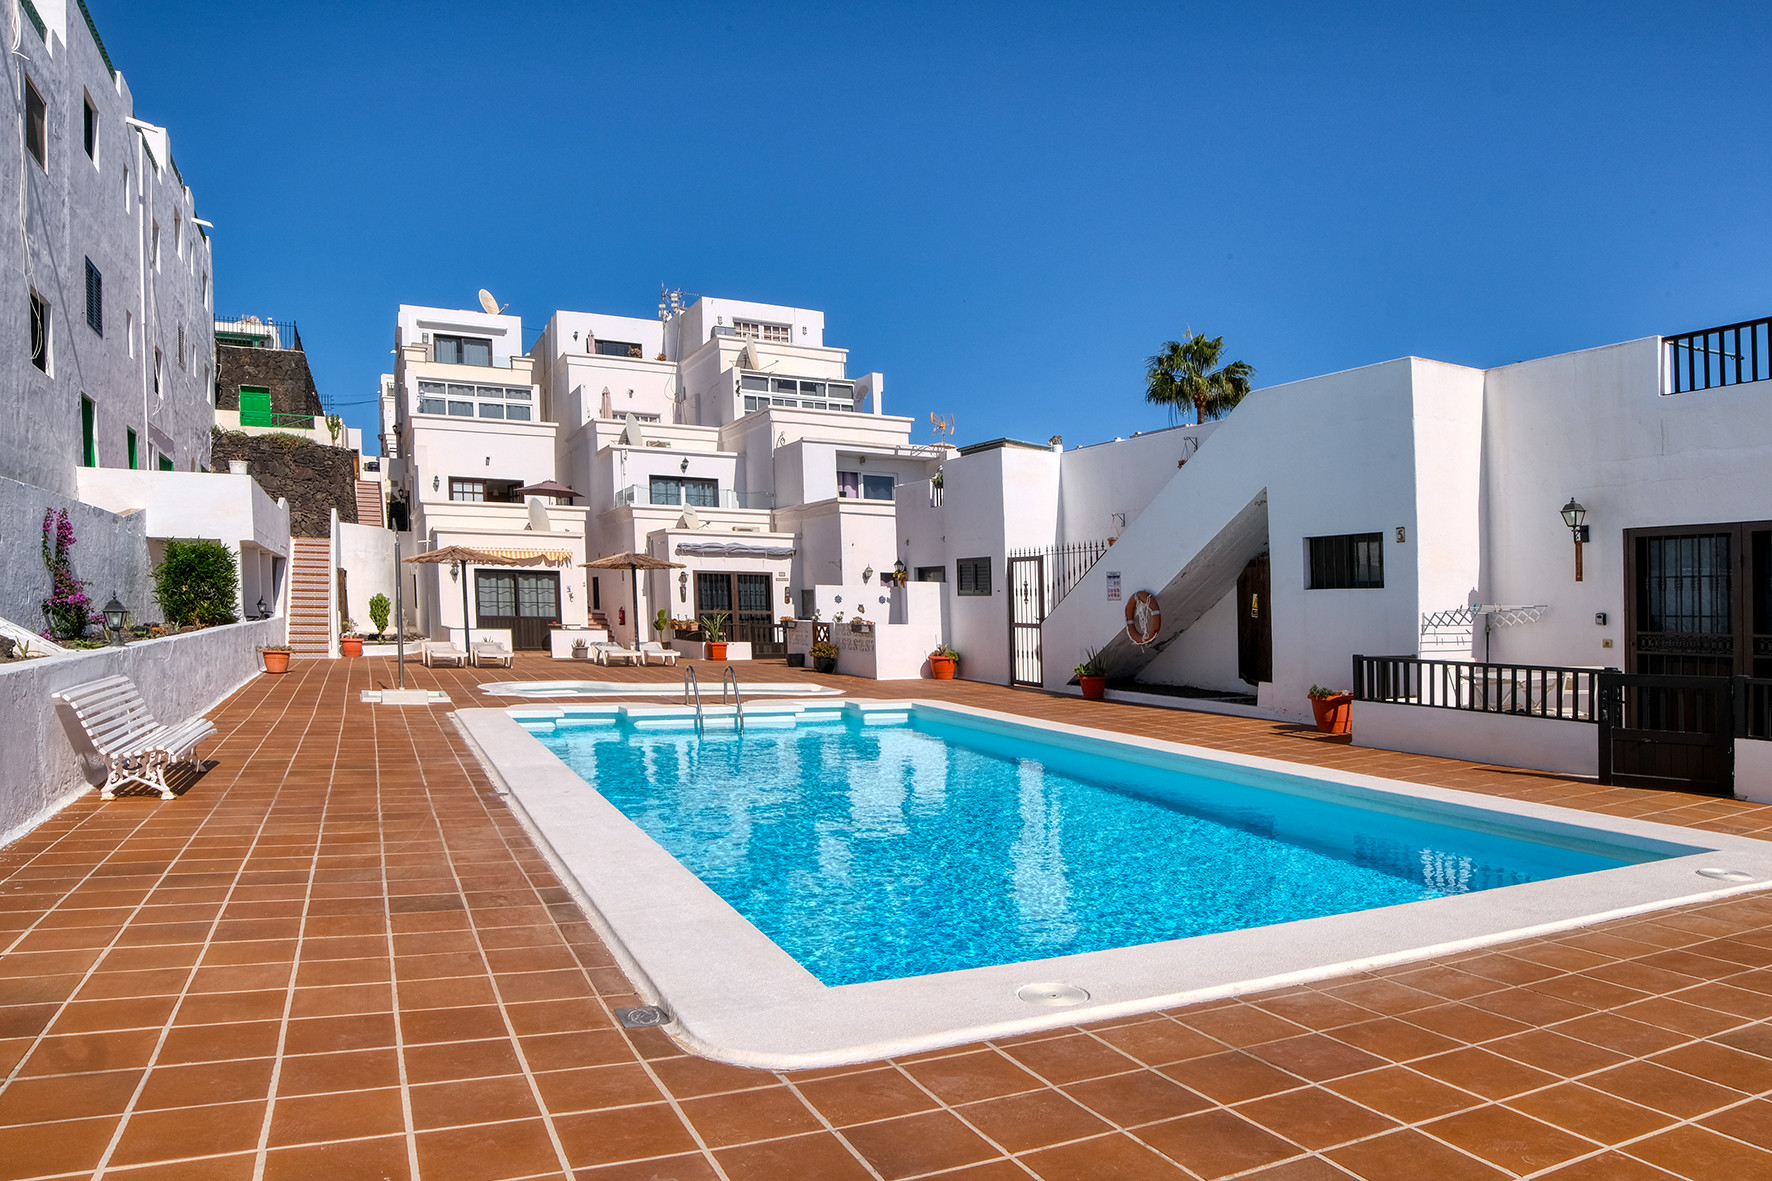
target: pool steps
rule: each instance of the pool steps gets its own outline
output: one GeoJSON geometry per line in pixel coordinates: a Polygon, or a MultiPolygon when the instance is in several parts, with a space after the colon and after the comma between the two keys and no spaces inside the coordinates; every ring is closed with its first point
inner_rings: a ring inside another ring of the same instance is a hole
{"type": "MultiPolygon", "coordinates": [[[[616,727],[624,722],[633,729],[651,731],[694,731],[697,723],[696,705],[607,704],[509,707],[504,711],[527,730],[539,733],[616,727]]],[[[854,718],[866,726],[908,724],[909,713],[902,703],[825,702],[752,702],[743,705],[743,728],[788,729],[809,725],[840,724],[854,718]]],[[[702,726],[708,731],[734,731],[739,720],[733,706],[701,705],[702,726]]]]}

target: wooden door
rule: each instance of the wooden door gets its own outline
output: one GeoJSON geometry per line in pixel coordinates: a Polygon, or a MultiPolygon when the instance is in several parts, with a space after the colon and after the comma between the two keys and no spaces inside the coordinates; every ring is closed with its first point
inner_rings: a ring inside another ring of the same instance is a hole
{"type": "Polygon", "coordinates": [[[476,627],[487,629],[509,629],[512,633],[513,649],[523,651],[547,650],[550,646],[550,624],[560,620],[559,573],[550,571],[482,570],[475,571],[475,609],[476,627]]]}

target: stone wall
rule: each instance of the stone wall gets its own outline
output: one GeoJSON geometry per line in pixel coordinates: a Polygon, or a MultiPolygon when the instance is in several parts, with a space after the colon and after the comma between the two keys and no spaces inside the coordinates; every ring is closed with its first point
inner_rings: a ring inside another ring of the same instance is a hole
{"type": "Polygon", "coordinates": [[[297,537],[325,537],[330,535],[330,510],[336,508],[341,522],[357,523],[355,491],[357,452],[283,434],[254,435],[215,430],[211,450],[216,471],[225,471],[230,460],[247,460],[249,474],[272,499],[287,498],[290,506],[290,533],[297,537]]]}
{"type": "Polygon", "coordinates": [[[272,412],[316,416],[316,427],[324,412],[304,351],[297,349],[275,350],[217,343],[216,348],[216,406],[220,409],[239,411],[239,392],[242,385],[269,389],[272,412]]]}
{"type": "MultiPolygon", "coordinates": [[[[285,643],[285,620],[280,616],[268,620],[243,622],[149,641],[0,665],[0,713],[8,728],[7,757],[0,760],[0,846],[17,838],[96,784],[103,784],[104,772],[76,720],[65,719],[51,699],[52,693],[112,674],[130,675],[156,719],[168,723],[207,713],[260,673],[258,646],[285,643]]],[[[142,807],[145,801],[125,801],[117,807],[142,807]]],[[[199,754],[206,754],[216,739],[200,745],[199,754]]]]}
{"type": "Polygon", "coordinates": [[[41,557],[41,526],[46,509],[67,510],[77,540],[70,553],[75,576],[85,582],[95,609],[115,595],[131,608],[137,620],[157,619],[143,514],[118,515],[44,489],[0,477],[0,617],[37,632],[46,622],[39,606],[50,590],[50,575],[41,557]]]}

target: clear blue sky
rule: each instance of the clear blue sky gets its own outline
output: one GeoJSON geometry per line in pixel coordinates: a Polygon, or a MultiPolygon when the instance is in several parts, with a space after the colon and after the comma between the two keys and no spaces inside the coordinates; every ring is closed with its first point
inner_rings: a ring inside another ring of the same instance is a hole
{"type": "Polygon", "coordinates": [[[1005,435],[1078,444],[1165,424],[1142,400],[1143,358],[1187,327],[1219,336],[1267,385],[1410,354],[1481,366],[1772,314],[1772,162],[1765,122],[1772,105],[1772,4],[1130,5],[291,4],[266,6],[88,0],[143,118],[167,125],[202,216],[215,223],[217,311],[297,319],[323,396],[373,436],[377,375],[387,369],[398,303],[472,307],[482,285],[524,317],[529,340],[556,308],[653,316],[660,286],[825,310],[828,342],[851,349],[851,371],[883,370],[891,412],[954,414],[960,443],[1005,435]]]}

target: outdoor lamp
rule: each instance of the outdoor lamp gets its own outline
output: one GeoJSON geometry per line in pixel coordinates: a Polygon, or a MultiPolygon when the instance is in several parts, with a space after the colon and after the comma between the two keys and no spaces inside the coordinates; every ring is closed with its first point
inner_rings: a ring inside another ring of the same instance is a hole
{"type": "Polygon", "coordinates": [[[450,564],[450,571],[452,583],[458,581],[461,573],[461,561],[455,561],[450,564]]]}
{"type": "Polygon", "coordinates": [[[864,584],[869,583],[875,572],[870,563],[862,572],[862,577],[864,584]]]}
{"type": "Polygon", "coordinates": [[[124,646],[124,641],[122,633],[127,610],[114,594],[111,599],[102,609],[106,626],[112,634],[112,642],[114,646],[124,646]]]}
{"type": "Polygon", "coordinates": [[[1562,519],[1571,532],[1575,548],[1575,581],[1583,581],[1582,554],[1581,545],[1590,539],[1589,528],[1585,521],[1587,509],[1572,497],[1561,511],[1562,519]]]}
{"type": "Polygon", "coordinates": [[[434,474],[433,479],[433,491],[436,491],[440,489],[440,476],[434,474]]]}
{"type": "Polygon", "coordinates": [[[688,580],[688,576],[687,569],[679,572],[678,580],[679,586],[680,601],[686,602],[686,591],[688,580]]]}
{"type": "Polygon", "coordinates": [[[257,601],[256,607],[259,619],[265,619],[269,618],[269,610],[265,600],[262,596],[257,601]]]}
{"type": "Polygon", "coordinates": [[[894,562],[894,573],[901,582],[907,574],[907,567],[905,562],[900,558],[894,562]]]}

